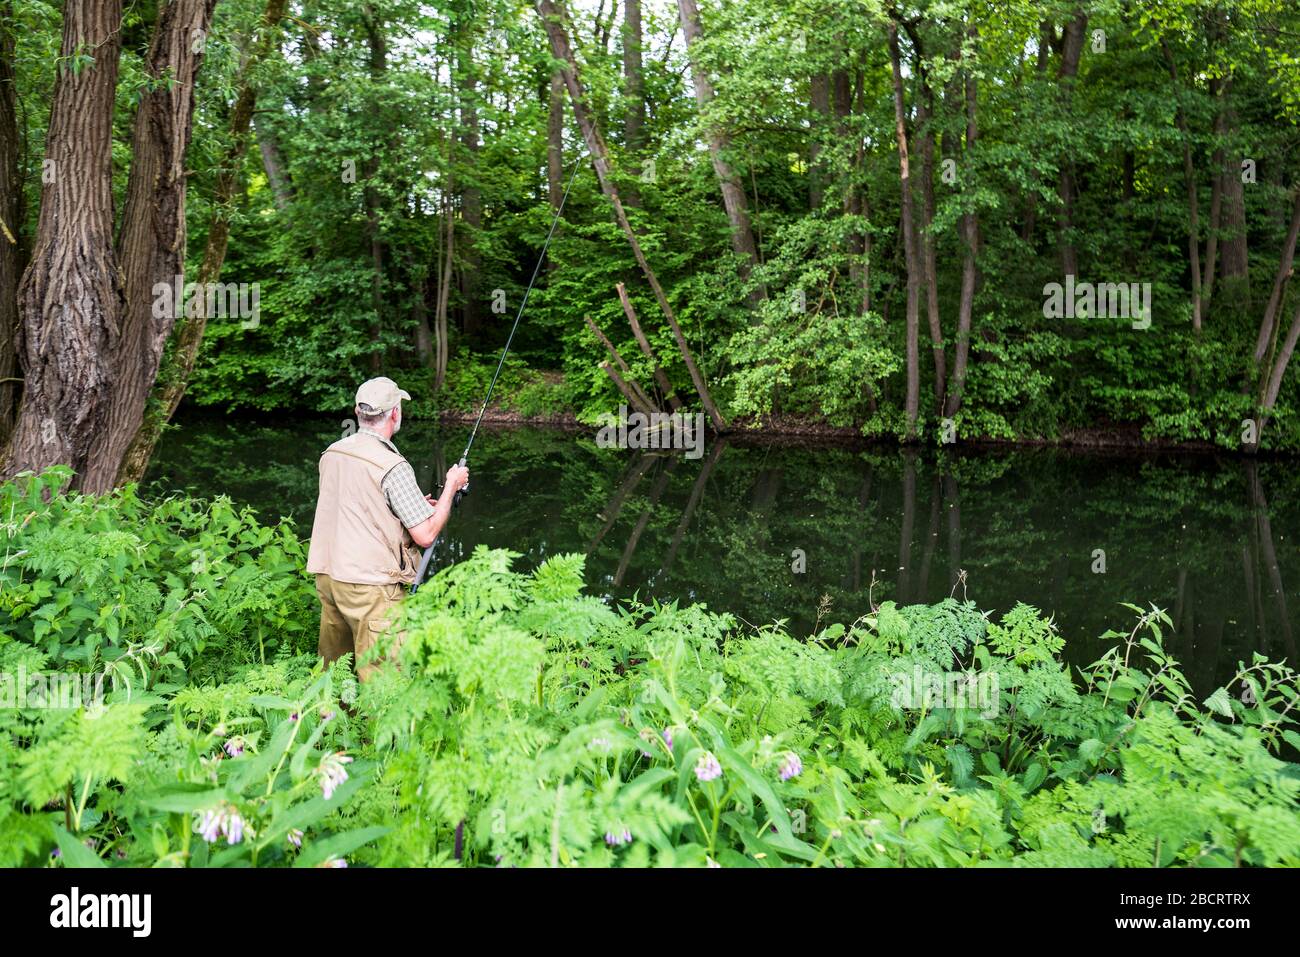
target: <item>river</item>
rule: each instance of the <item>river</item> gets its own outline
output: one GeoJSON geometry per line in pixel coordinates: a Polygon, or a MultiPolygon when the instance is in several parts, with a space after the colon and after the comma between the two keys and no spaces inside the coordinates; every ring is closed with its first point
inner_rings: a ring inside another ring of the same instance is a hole
{"type": "MultiPolygon", "coordinates": [[[[1209,694],[1255,651],[1296,662],[1300,571],[1300,479],[1290,460],[1250,462],[1229,456],[1079,454],[1048,450],[964,453],[904,452],[895,447],[815,448],[710,440],[700,458],[599,449],[591,436],[539,429],[481,430],[471,456],[471,490],[446,531],[438,562],[454,561],[480,544],[519,552],[521,570],[560,552],[585,552],[590,590],[607,596],[700,602],[757,626],[783,618],[798,635],[834,621],[850,622],[886,599],[904,603],[967,596],[996,616],[1021,600],[1055,616],[1071,663],[1085,665],[1107,649],[1104,631],[1130,629],[1135,616],[1122,602],[1165,608],[1175,624],[1168,642],[1197,691],[1209,694]]],[[[145,483],[153,494],[180,489],[208,497],[223,494],[257,509],[263,518],[290,517],[307,536],[314,507],[318,453],[343,433],[338,420],[280,416],[231,419],[189,417],[167,432],[145,483]]],[[[468,427],[408,422],[395,438],[427,492],[461,453],[468,427]]]]}

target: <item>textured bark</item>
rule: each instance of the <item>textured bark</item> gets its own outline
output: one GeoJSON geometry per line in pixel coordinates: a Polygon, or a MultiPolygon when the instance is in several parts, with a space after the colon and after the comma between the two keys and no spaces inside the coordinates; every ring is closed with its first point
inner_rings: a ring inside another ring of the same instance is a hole
{"type": "MultiPolygon", "coordinates": [[[[644,129],[646,117],[643,70],[641,0],[625,0],[622,36],[624,97],[626,104],[624,114],[624,140],[629,174],[634,178],[642,175],[641,155],[645,145],[644,129]]],[[[636,208],[641,205],[639,190],[630,183],[626,188],[625,205],[636,208]]]]}
{"type": "MultiPolygon", "coordinates": [[[[267,0],[252,48],[242,63],[236,83],[237,93],[230,120],[230,146],[217,171],[207,240],[196,278],[201,285],[219,280],[228,245],[230,211],[239,188],[240,174],[247,151],[250,127],[257,95],[253,80],[254,70],[278,45],[279,25],[285,16],[288,0],[267,0]]],[[[170,361],[163,371],[154,390],[156,409],[147,414],[126,454],[118,478],[119,482],[138,481],[144,474],[163,428],[174,414],[184,396],[202,342],[207,320],[206,309],[200,308],[192,315],[178,316],[170,361]]]]}
{"type": "MultiPolygon", "coordinates": [[[[751,268],[759,262],[749,213],[747,198],[739,176],[732,167],[726,157],[730,144],[728,135],[715,124],[709,122],[707,132],[711,161],[720,187],[730,227],[731,244],[734,252],[742,257],[742,275],[748,280],[751,268]]],[[[702,35],[702,28],[696,0],[677,0],[683,33],[687,44],[697,105],[702,117],[706,117],[715,95],[711,79],[696,55],[691,52],[697,45],[702,35]]],[[[751,294],[751,305],[767,297],[764,289],[757,288],[751,294]]]]}
{"type": "Polygon", "coordinates": [[[724,431],[728,425],[714,402],[669,302],[655,273],[648,263],[638,239],[629,222],[611,175],[608,150],[586,101],[586,95],[579,76],[576,60],[570,45],[563,12],[556,0],[539,0],[537,8],[545,27],[554,58],[564,64],[562,73],[578,125],[582,133],[603,192],[611,204],[617,221],[651,289],[673,335],[701,402],[716,431],[724,431]]]}
{"type": "Polygon", "coordinates": [[[117,250],[123,278],[126,306],[115,335],[110,336],[109,362],[112,390],[104,425],[98,432],[82,484],[87,491],[103,492],[113,488],[128,448],[143,421],[146,404],[157,377],[165,345],[176,323],[175,310],[155,309],[158,288],[165,288],[175,303],[175,277],[184,275],[186,243],[185,197],[186,193],[185,160],[191,136],[197,77],[202,64],[204,44],[217,0],[177,0],[161,6],[145,68],[157,83],[142,95],[134,126],[132,158],[117,250]]]}
{"type": "Polygon", "coordinates": [[[69,0],[64,5],[60,59],[46,140],[46,153],[51,181],[45,184],[33,253],[19,289],[20,336],[19,349],[26,375],[23,399],[2,472],[4,477],[61,463],[71,465],[81,483],[89,463],[92,445],[108,419],[112,382],[111,356],[125,305],[122,277],[113,253],[112,120],[120,50],[121,0],[69,0]],[[94,57],[93,63],[72,63],[87,52],[94,57]]]}
{"type": "Polygon", "coordinates": [[[889,53],[891,62],[896,133],[899,158],[902,232],[907,280],[906,313],[906,394],[905,401],[906,439],[910,441],[916,439],[916,425],[919,409],[919,301],[922,269],[915,232],[909,152],[897,23],[892,18],[887,25],[889,53]]]}
{"type": "Polygon", "coordinates": [[[15,82],[15,39],[11,29],[13,22],[12,2],[0,3],[0,444],[7,438],[13,425],[17,392],[15,379],[18,371],[16,344],[18,329],[17,295],[22,263],[19,242],[22,219],[22,191],[19,176],[20,141],[16,113],[15,82]]]}

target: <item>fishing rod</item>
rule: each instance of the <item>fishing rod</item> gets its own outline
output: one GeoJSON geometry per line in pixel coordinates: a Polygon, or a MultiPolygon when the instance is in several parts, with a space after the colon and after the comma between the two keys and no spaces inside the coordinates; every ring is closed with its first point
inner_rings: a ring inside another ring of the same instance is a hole
{"type": "MultiPolygon", "coordinates": [[[[527,305],[529,297],[537,279],[569,194],[581,165],[582,158],[581,154],[575,162],[574,168],[553,219],[523,298],[468,440],[458,465],[464,468],[468,456],[518,327],[527,305]]],[[[425,578],[431,560],[441,534],[424,551],[418,567],[416,577],[409,591],[414,594],[425,578]]],[[[458,506],[462,497],[470,492],[468,483],[456,492],[453,501],[453,506],[458,506]]]]}

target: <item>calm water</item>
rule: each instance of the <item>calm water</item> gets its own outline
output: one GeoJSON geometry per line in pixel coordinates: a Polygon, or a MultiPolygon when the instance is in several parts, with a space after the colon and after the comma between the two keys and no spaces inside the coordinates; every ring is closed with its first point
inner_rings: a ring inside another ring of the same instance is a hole
{"type": "MultiPolygon", "coordinates": [[[[563,551],[587,553],[587,580],[596,593],[701,602],[755,624],[786,618],[795,632],[807,634],[817,621],[851,621],[885,599],[911,603],[965,594],[996,615],[1022,600],[1056,616],[1072,662],[1085,664],[1104,652],[1103,631],[1130,628],[1133,617],[1119,602],[1160,605],[1176,622],[1171,645],[1199,692],[1214,690],[1253,649],[1295,663],[1299,595],[1300,485],[1293,462],[1204,457],[1075,455],[1048,451],[943,455],[876,448],[865,450],[786,448],[711,442],[701,460],[598,449],[591,438],[551,430],[480,431],[471,458],[472,491],[449,525],[438,561],[456,560],[480,544],[517,551],[523,569],[563,551]]],[[[185,489],[206,496],[226,494],[269,517],[290,516],[306,536],[314,510],[317,456],[342,433],[338,421],[286,418],[268,426],[257,420],[190,419],[166,436],[148,480],[155,490],[185,489]]],[[[433,489],[463,448],[469,428],[407,423],[396,439],[426,491],[433,489]]]]}

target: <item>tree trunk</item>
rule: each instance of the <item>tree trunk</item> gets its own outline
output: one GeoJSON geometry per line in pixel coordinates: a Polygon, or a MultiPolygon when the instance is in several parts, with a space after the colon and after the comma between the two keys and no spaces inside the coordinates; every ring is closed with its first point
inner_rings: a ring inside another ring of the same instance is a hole
{"type": "Polygon", "coordinates": [[[921,174],[920,178],[922,223],[920,252],[926,298],[927,318],[931,341],[934,378],[933,382],[936,412],[942,407],[947,375],[938,297],[937,265],[933,225],[936,209],[934,182],[936,139],[934,132],[934,106],[933,95],[921,48],[914,38],[917,67],[919,104],[917,121],[920,128],[921,174]]]}
{"type": "MultiPolygon", "coordinates": [[[[1062,160],[1058,186],[1060,209],[1058,217],[1058,232],[1063,271],[1067,275],[1078,275],[1078,261],[1077,252],[1071,234],[1073,228],[1075,187],[1073,171],[1073,158],[1067,155],[1062,160]]],[[[1058,71],[1058,81],[1062,90],[1065,111],[1067,115],[1071,107],[1074,83],[1080,63],[1089,15],[1085,12],[1079,12],[1063,29],[1061,60],[1058,71]]]]}
{"type": "Polygon", "coordinates": [[[69,464],[77,474],[76,484],[84,483],[94,441],[108,424],[113,373],[111,359],[126,303],[122,277],[113,252],[112,127],[120,48],[121,0],[68,0],[64,5],[60,58],[46,139],[46,157],[51,180],[45,184],[33,254],[19,287],[20,351],[26,373],[23,400],[1,473],[5,478],[27,469],[38,471],[57,463],[69,464]],[[94,62],[77,61],[93,49],[94,62]]]}
{"type": "Polygon", "coordinates": [[[888,41],[892,72],[896,133],[899,156],[902,231],[907,278],[906,324],[906,375],[907,379],[905,405],[906,438],[909,442],[916,438],[916,425],[919,408],[919,299],[921,280],[921,269],[915,233],[907,131],[897,24],[891,17],[888,23],[888,41]]]}
{"type": "Polygon", "coordinates": [[[11,26],[14,22],[11,2],[0,3],[0,445],[7,439],[12,429],[15,411],[17,364],[16,342],[18,331],[17,299],[21,265],[21,258],[18,240],[22,230],[22,190],[19,175],[20,140],[16,112],[15,38],[11,26]]]}
{"type": "Polygon", "coordinates": [[[460,77],[460,117],[466,169],[461,182],[460,213],[464,228],[459,247],[462,264],[460,290],[463,302],[463,329],[467,337],[476,335],[482,323],[483,312],[479,284],[481,258],[477,240],[482,227],[482,191],[477,182],[480,147],[480,122],[478,106],[478,77],[473,55],[474,47],[473,21],[459,26],[460,44],[456,54],[457,71],[460,77]]]}
{"type": "MultiPolygon", "coordinates": [[[[1199,334],[1202,328],[1202,289],[1200,257],[1198,191],[1194,164],[1192,156],[1189,127],[1185,112],[1180,105],[1176,110],[1176,119],[1183,142],[1183,168],[1188,207],[1188,224],[1187,247],[1191,271],[1192,293],[1192,326],[1195,333],[1199,334]]],[[[1179,96],[1179,78],[1175,59],[1167,43],[1163,39],[1161,43],[1174,87],[1174,95],[1179,96]]]]}
{"type": "MultiPolygon", "coordinates": [[[[448,330],[448,310],[454,260],[455,243],[454,210],[450,193],[444,195],[444,248],[438,284],[438,293],[435,314],[435,367],[434,392],[440,392],[445,384],[449,355],[448,330]]],[[[447,191],[452,188],[448,182],[447,191]]]]}
{"type": "Polygon", "coordinates": [[[90,492],[105,492],[114,486],[125,455],[142,422],[147,402],[157,377],[165,345],[176,323],[176,309],[156,309],[160,289],[174,304],[177,300],[176,277],[184,277],[186,244],[186,189],[185,160],[191,136],[197,77],[202,64],[204,44],[217,0],[177,0],[160,7],[146,67],[155,84],[143,95],[136,115],[132,158],[116,258],[121,265],[126,304],[109,356],[112,393],[104,426],[97,435],[82,486],[90,492]]]}
{"type": "Polygon", "coordinates": [[[276,139],[261,123],[257,123],[254,128],[264,168],[277,210],[284,212],[292,201],[292,188],[284,168],[284,161],[276,139]]]}
{"type": "Polygon", "coordinates": [[[1271,294],[1258,330],[1253,359],[1256,366],[1263,362],[1273,337],[1273,332],[1289,280],[1293,271],[1297,242],[1300,237],[1300,185],[1293,190],[1293,209],[1287,238],[1284,244],[1271,294]]]}
{"type": "MultiPolygon", "coordinates": [[[[624,140],[629,175],[635,179],[642,174],[641,157],[645,143],[644,129],[646,114],[643,71],[641,0],[625,0],[623,30],[623,64],[625,108],[624,119],[624,140]]],[[[639,190],[630,182],[626,190],[625,205],[636,208],[641,205],[639,190]]]]}
{"type": "Polygon", "coordinates": [[[809,210],[815,212],[821,208],[824,198],[824,185],[825,171],[819,157],[822,149],[820,139],[830,115],[830,85],[828,76],[824,71],[811,75],[809,82],[810,109],[813,121],[809,136],[809,210]]]}
{"type": "Polygon", "coordinates": [[[547,32],[554,58],[563,63],[562,74],[574,110],[575,118],[582,132],[603,192],[611,204],[617,221],[670,327],[701,402],[716,431],[725,431],[727,424],[714,402],[678,322],[655,273],[648,263],[639,241],[628,220],[616,188],[612,181],[607,148],[590,112],[566,29],[564,13],[556,0],[539,0],[537,8],[547,32]]]}
{"type": "MultiPolygon", "coordinates": [[[[962,220],[963,266],[953,369],[946,393],[944,416],[952,418],[960,411],[968,369],[974,297],[980,278],[978,259],[981,242],[979,220],[976,212],[972,210],[964,214],[962,220]]],[[[969,158],[975,150],[978,138],[977,111],[977,80],[973,70],[966,69],[964,81],[967,125],[965,133],[966,169],[970,168],[969,158]]],[[[973,41],[978,38],[978,30],[973,25],[968,32],[973,41]]]]}
{"type": "MultiPolygon", "coordinates": [[[[1244,296],[1249,296],[1247,224],[1244,201],[1244,189],[1240,167],[1235,161],[1226,168],[1222,165],[1215,167],[1221,173],[1223,213],[1221,249],[1221,274],[1225,287],[1230,287],[1244,296]]],[[[1238,124],[1232,101],[1231,80],[1225,82],[1223,119],[1224,133],[1231,142],[1235,142],[1238,124]]]]}
{"type": "MultiPolygon", "coordinates": [[[[257,67],[278,45],[278,27],[286,12],[288,0],[267,0],[251,50],[243,60],[235,85],[238,91],[230,120],[230,146],[217,171],[206,245],[196,279],[201,286],[219,280],[228,244],[231,207],[238,192],[241,170],[248,146],[248,137],[257,94],[253,79],[257,67]]],[[[155,409],[146,415],[123,461],[117,482],[137,481],[142,478],[164,427],[174,414],[184,396],[204,334],[207,318],[206,309],[198,308],[193,315],[178,316],[170,360],[154,389],[155,409]]]]}
{"type": "MultiPolygon", "coordinates": [[[[376,376],[383,372],[385,351],[382,343],[384,323],[384,297],[386,246],[380,227],[380,196],[375,184],[379,178],[380,157],[377,151],[367,161],[365,171],[366,184],[363,191],[363,199],[366,212],[366,232],[369,242],[372,271],[371,292],[373,315],[370,329],[371,349],[369,356],[370,373],[376,376]]],[[[377,15],[373,3],[364,3],[362,10],[369,53],[368,69],[371,82],[376,85],[382,83],[387,69],[387,47],[383,20],[377,15]]],[[[378,150],[377,144],[371,148],[378,150]]]]}
{"type": "MultiPolygon", "coordinates": [[[[707,126],[708,144],[713,167],[721,189],[724,204],[730,225],[731,244],[734,252],[742,258],[742,277],[748,281],[752,267],[758,264],[757,250],[749,216],[747,199],[739,177],[726,158],[730,143],[728,135],[706,117],[714,96],[714,90],[706,69],[696,55],[690,55],[691,70],[698,109],[707,126]]],[[[689,54],[695,49],[702,35],[701,23],[696,0],[678,0],[680,19],[689,54]]],[[[766,291],[760,287],[751,292],[750,300],[752,306],[766,297],[766,291]]]]}

